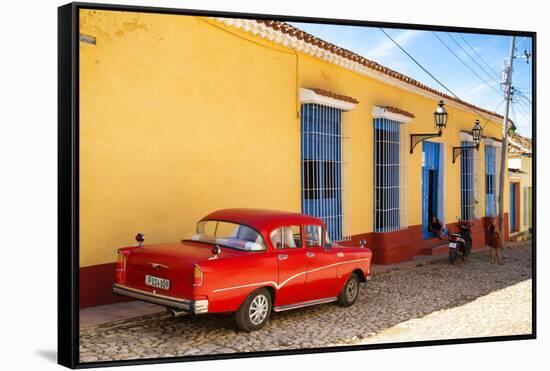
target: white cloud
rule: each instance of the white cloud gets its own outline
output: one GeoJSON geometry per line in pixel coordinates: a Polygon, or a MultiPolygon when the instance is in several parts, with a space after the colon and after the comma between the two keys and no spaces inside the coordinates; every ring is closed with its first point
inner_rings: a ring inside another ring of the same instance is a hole
{"type": "MultiPolygon", "coordinates": [[[[366,57],[373,60],[377,60],[385,57],[396,50],[398,50],[397,46],[390,40],[384,36],[385,40],[379,42],[377,46],[374,48],[366,51],[366,57]]],[[[403,47],[413,40],[421,35],[421,32],[413,30],[405,30],[395,35],[390,35],[395,41],[403,47]]]]}
{"type": "Polygon", "coordinates": [[[460,98],[466,101],[475,102],[477,98],[484,94],[490,89],[488,85],[484,83],[478,84],[468,84],[464,86],[459,88],[457,92],[460,98]]]}

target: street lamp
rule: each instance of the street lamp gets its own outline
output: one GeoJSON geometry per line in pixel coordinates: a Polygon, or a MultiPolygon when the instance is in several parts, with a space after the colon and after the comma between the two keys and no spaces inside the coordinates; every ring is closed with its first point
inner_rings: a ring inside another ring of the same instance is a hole
{"type": "Polygon", "coordinates": [[[447,122],[448,114],[445,108],[444,109],[444,104],[443,100],[439,100],[438,107],[434,113],[434,122],[439,131],[440,136],[442,131],[446,126],[447,122]]]}
{"type": "Polygon", "coordinates": [[[444,106],[443,100],[440,100],[437,108],[434,113],[434,124],[438,131],[437,133],[419,134],[410,134],[410,153],[412,154],[414,149],[417,144],[425,140],[435,137],[441,137],[443,129],[446,128],[448,114],[444,106]]]}
{"type": "Polygon", "coordinates": [[[467,146],[453,147],[453,163],[455,163],[456,158],[461,155],[464,151],[468,150],[473,149],[479,150],[479,146],[481,141],[483,129],[480,125],[480,123],[479,119],[476,119],[474,126],[472,130],[472,134],[474,145],[472,146],[467,146]]]}
{"type": "Polygon", "coordinates": [[[483,130],[481,126],[480,127],[480,123],[479,119],[476,119],[475,124],[472,130],[472,132],[473,140],[477,148],[478,149],[479,149],[479,145],[481,141],[481,135],[483,130]]]}

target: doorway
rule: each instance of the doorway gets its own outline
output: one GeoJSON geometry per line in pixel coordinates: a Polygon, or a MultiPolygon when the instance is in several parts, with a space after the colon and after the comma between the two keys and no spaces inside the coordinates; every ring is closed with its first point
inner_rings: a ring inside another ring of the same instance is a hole
{"type": "Polygon", "coordinates": [[[444,168],[440,165],[442,161],[441,156],[442,152],[440,148],[442,144],[438,143],[425,141],[422,144],[422,235],[423,239],[428,239],[434,237],[428,227],[431,217],[435,215],[444,224],[442,213],[443,205],[442,174],[444,168]]]}
{"type": "Polygon", "coordinates": [[[510,183],[510,203],[509,207],[510,211],[509,216],[510,232],[515,232],[519,231],[519,224],[520,226],[519,217],[519,183],[510,183]]]}

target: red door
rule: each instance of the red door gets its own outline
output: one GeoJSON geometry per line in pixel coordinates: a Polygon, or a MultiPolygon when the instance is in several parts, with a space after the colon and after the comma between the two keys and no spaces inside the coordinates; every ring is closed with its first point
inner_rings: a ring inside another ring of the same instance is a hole
{"type": "Polygon", "coordinates": [[[307,267],[306,256],[302,242],[300,226],[289,226],[279,228],[271,232],[270,237],[272,245],[275,249],[274,252],[278,261],[278,289],[275,302],[275,306],[281,306],[298,303],[304,301],[307,267]]]}
{"type": "Polygon", "coordinates": [[[298,303],[304,301],[304,296],[306,281],[306,258],[304,248],[297,248],[295,249],[281,249],[276,252],[278,260],[279,272],[279,289],[276,295],[276,306],[280,306],[298,303]]]}
{"type": "Polygon", "coordinates": [[[335,296],[336,266],[334,266],[335,260],[335,254],[329,249],[327,250],[322,247],[306,247],[306,254],[308,270],[306,280],[306,301],[327,298],[335,296]]]}
{"type": "Polygon", "coordinates": [[[322,226],[314,225],[305,225],[304,229],[306,252],[307,267],[308,271],[306,279],[305,301],[328,298],[335,296],[336,273],[335,258],[334,252],[330,249],[323,248],[323,230],[322,226]]]}

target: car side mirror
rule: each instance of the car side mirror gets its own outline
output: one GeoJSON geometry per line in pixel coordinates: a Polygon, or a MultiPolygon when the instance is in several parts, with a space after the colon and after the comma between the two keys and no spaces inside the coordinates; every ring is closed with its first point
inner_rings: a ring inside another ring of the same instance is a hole
{"type": "Polygon", "coordinates": [[[360,244],[362,248],[364,248],[366,244],[366,240],[364,239],[363,239],[359,241],[359,245],[360,244]]]}
{"type": "Polygon", "coordinates": [[[331,248],[332,246],[332,244],[328,242],[326,242],[324,246],[325,249],[327,250],[331,248]]]}

